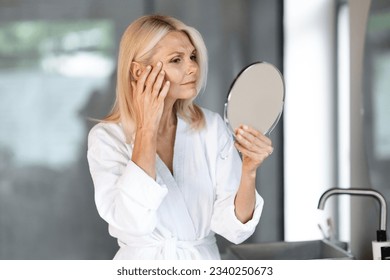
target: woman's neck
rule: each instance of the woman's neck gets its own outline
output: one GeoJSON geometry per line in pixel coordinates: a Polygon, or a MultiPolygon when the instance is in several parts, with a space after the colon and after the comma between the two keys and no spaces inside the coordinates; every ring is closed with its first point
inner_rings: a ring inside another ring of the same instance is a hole
{"type": "Polygon", "coordinates": [[[176,127],[177,121],[176,113],[174,109],[174,107],[175,101],[173,100],[166,99],[164,103],[164,108],[160,121],[159,127],[158,134],[164,134],[171,129],[175,127],[176,127]]]}

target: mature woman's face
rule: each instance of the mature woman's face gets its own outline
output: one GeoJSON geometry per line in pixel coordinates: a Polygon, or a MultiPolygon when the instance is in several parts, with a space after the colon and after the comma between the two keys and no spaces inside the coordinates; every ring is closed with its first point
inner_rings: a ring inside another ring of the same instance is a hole
{"type": "Polygon", "coordinates": [[[196,58],[196,51],[188,37],[184,32],[174,31],[169,33],[156,45],[152,59],[152,65],[155,66],[160,60],[163,64],[162,68],[165,72],[165,79],[170,81],[170,88],[167,97],[175,99],[188,99],[196,96],[197,92],[196,85],[199,75],[199,67],[196,58]]]}

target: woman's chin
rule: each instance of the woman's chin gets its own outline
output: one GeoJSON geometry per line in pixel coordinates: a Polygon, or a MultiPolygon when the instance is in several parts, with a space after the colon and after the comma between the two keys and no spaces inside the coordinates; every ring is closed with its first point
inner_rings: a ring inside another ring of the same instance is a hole
{"type": "Polygon", "coordinates": [[[170,95],[176,99],[181,100],[191,99],[197,96],[197,92],[196,88],[193,88],[193,89],[182,91],[181,92],[174,95],[170,95]]]}

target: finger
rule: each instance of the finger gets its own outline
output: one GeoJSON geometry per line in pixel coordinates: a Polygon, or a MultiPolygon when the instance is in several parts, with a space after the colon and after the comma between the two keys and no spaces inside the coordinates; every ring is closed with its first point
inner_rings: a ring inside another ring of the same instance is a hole
{"type": "Polygon", "coordinates": [[[253,152],[256,152],[262,149],[266,149],[268,146],[266,143],[262,142],[258,139],[253,136],[248,134],[249,133],[243,133],[243,132],[239,130],[239,131],[236,135],[236,140],[244,147],[249,150],[253,152]]]}
{"type": "Polygon", "coordinates": [[[263,141],[262,138],[260,138],[247,131],[242,130],[244,129],[239,128],[236,133],[237,137],[238,138],[239,138],[238,135],[241,135],[242,139],[248,141],[246,142],[250,144],[245,144],[250,146],[247,147],[255,151],[258,148],[267,148],[271,146],[268,142],[263,141]]]}
{"type": "Polygon", "coordinates": [[[248,136],[248,133],[244,133],[244,135],[238,133],[236,137],[237,142],[246,149],[250,150],[251,152],[258,153],[263,153],[263,152],[268,154],[272,153],[273,149],[273,147],[255,137],[251,135],[248,136]],[[258,142],[260,143],[255,143],[258,142]]]}
{"type": "Polygon", "coordinates": [[[164,84],[164,85],[158,97],[159,102],[160,101],[163,101],[167,95],[170,87],[170,82],[168,81],[167,80],[164,84]]]}
{"type": "Polygon", "coordinates": [[[271,139],[266,136],[259,131],[255,129],[252,127],[245,125],[241,125],[240,128],[244,130],[244,131],[249,133],[253,135],[263,141],[269,145],[272,145],[272,143],[271,139]]]}
{"type": "Polygon", "coordinates": [[[142,94],[144,90],[145,86],[145,82],[152,68],[149,64],[144,71],[142,73],[137,81],[136,86],[137,84],[137,90],[136,88],[137,94],[142,94]]]}
{"type": "Polygon", "coordinates": [[[255,145],[259,147],[261,147],[267,145],[263,142],[257,137],[253,135],[249,132],[245,131],[241,128],[238,128],[236,131],[236,137],[240,139],[241,139],[241,137],[245,140],[252,145],[255,145]]]}
{"type": "Polygon", "coordinates": [[[156,82],[156,78],[157,76],[160,72],[162,67],[162,63],[160,62],[157,63],[157,64],[150,73],[146,80],[145,85],[146,85],[145,90],[145,92],[151,92],[154,84],[156,82]]]}
{"type": "Polygon", "coordinates": [[[270,154],[264,150],[259,153],[254,152],[250,150],[249,150],[239,143],[237,142],[235,142],[235,146],[239,152],[243,155],[248,157],[256,161],[262,162],[265,159],[269,156],[270,156],[270,154]]]}
{"type": "Polygon", "coordinates": [[[248,149],[253,150],[255,150],[257,145],[253,142],[253,139],[249,139],[249,135],[248,138],[243,131],[244,130],[238,129],[236,135],[236,141],[240,143],[240,144],[248,149]]]}
{"type": "Polygon", "coordinates": [[[158,75],[156,81],[153,86],[153,90],[152,93],[154,96],[158,96],[162,88],[163,83],[165,75],[165,72],[162,70],[158,75]]]}

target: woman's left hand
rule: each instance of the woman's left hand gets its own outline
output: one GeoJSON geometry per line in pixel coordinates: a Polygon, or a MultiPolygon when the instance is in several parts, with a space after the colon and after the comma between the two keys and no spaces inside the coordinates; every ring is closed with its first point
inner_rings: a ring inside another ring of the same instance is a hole
{"type": "Polygon", "coordinates": [[[255,172],[257,168],[261,165],[264,160],[272,154],[273,150],[272,144],[271,140],[260,132],[252,128],[245,125],[241,125],[235,132],[236,140],[235,145],[238,150],[242,155],[243,169],[250,172],[255,172]]]}

